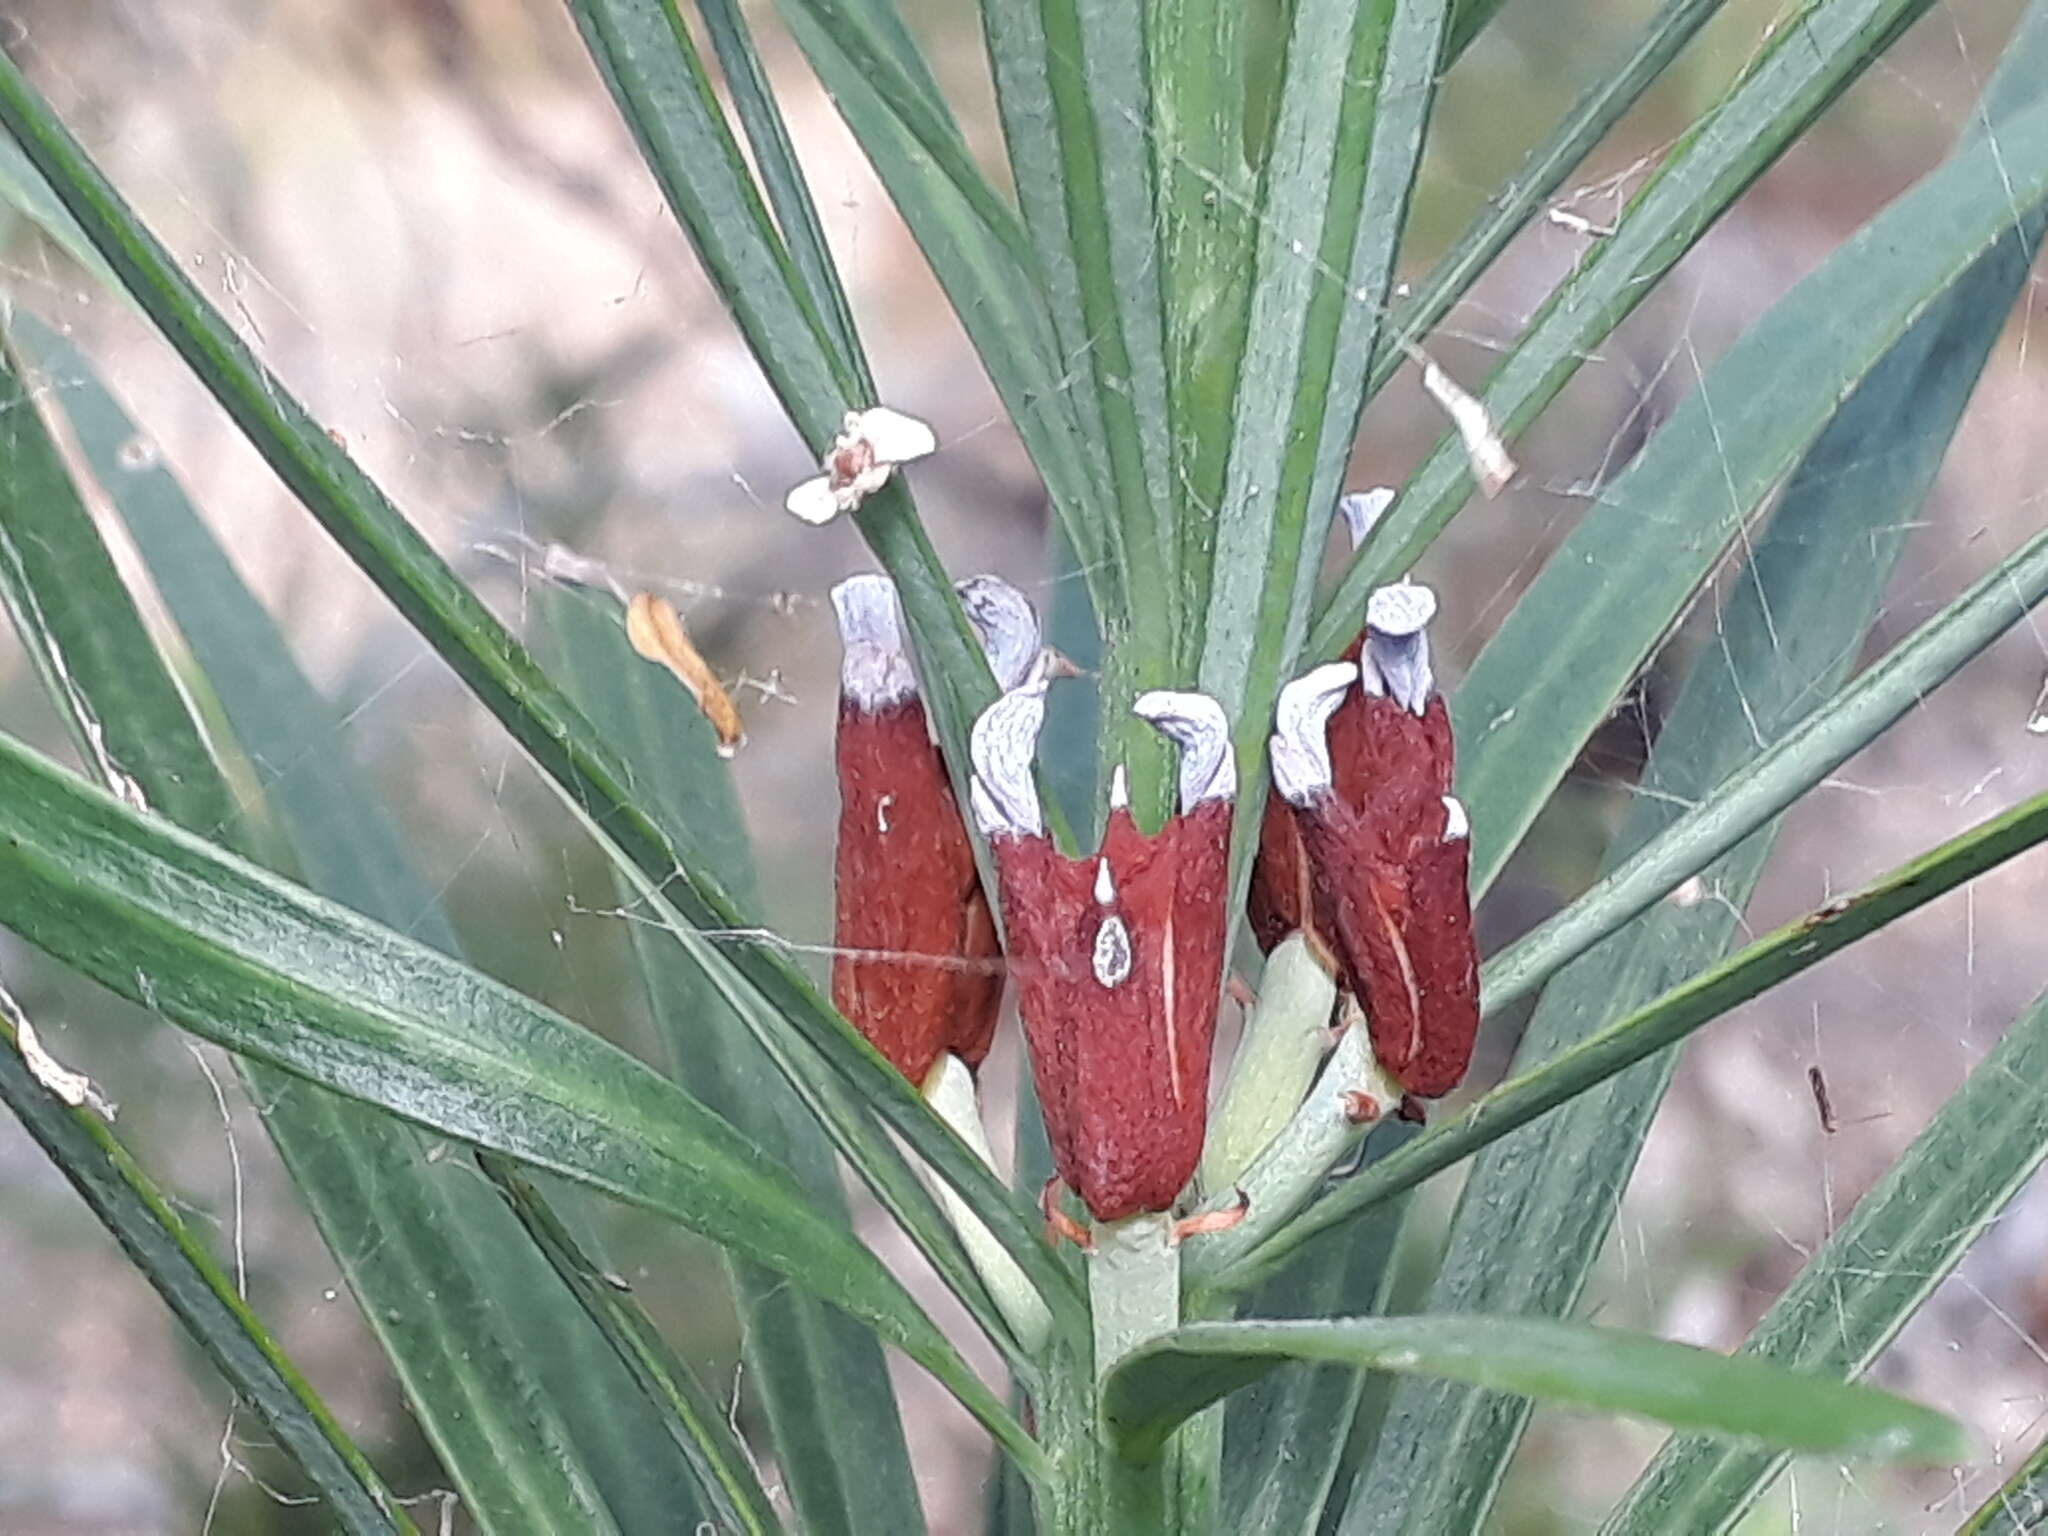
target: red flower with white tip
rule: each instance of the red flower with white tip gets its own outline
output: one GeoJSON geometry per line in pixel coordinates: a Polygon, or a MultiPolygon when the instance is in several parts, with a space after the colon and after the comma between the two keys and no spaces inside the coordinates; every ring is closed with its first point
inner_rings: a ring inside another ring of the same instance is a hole
{"type": "Polygon", "coordinates": [[[1094,856],[1068,859],[1047,837],[1032,771],[1048,681],[1042,669],[986,710],[972,730],[972,808],[996,858],[1007,939],[1033,1068],[1058,1174],[1100,1222],[1169,1209],[1192,1177],[1201,1152],[1208,1107],[1208,1077],[1224,958],[1229,831],[1236,779],[1227,721],[1216,702],[1196,693],[1154,692],[1137,699],[1134,711],[1180,745],[1179,810],[1154,837],[1141,833],[1123,799],[1119,769],[1102,844],[1094,856]]]}
{"type": "MultiPolygon", "coordinates": [[[[840,583],[831,593],[845,645],[836,750],[841,803],[835,874],[836,909],[832,985],[835,1006],[914,1084],[920,1084],[943,1052],[976,1066],[985,1056],[996,1026],[1002,989],[1001,951],[993,915],[980,881],[971,841],[925,712],[901,635],[893,586],[881,575],[860,575],[840,583]]],[[[997,670],[1021,674],[1039,649],[1037,616],[1024,596],[993,577],[977,577],[970,602],[997,670]]]]}
{"type": "Polygon", "coordinates": [[[1376,1057],[1409,1093],[1430,1098],[1451,1091],[1468,1067],[1478,1025],[1477,972],[1468,898],[1469,828],[1463,807],[1451,795],[1455,754],[1448,713],[1431,673],[1425,628],[1437,605],[1429,588],[1405,581],[1373,593],[1364,631],[1343,661],[1317,668],[1281,691],[1271,747],[1274,784],[1262,828],[1249,905],[1254,934],[1265,949],[1301,930],[1366,1012],[1376,1057]]]}

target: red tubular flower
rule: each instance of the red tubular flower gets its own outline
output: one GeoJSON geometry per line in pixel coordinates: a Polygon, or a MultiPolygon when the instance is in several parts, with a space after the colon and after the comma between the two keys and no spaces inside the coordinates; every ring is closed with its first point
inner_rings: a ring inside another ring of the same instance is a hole
{"type": "Polygon", "coordinates": [[[1356,658],[1318,668],[1282,690],[1271,747],[1275,794],[1261,840],[1262,871],[1255,873],[1253,921],[1262,943],[1276,943],[1290,921],[1307,932],[1366,1011],[1375,1055],[1408,1092],[1421,1097],[1439,1097],[1459,1083],[1469,1063],[1478,1025],[1478,982],[1467,889],[1469,829],[1463,807],[1452,796],[1453,746],[1447,712],[1430,673],[1425,627],[1436,605],[1428,589],[1405,581],[1374,593],[1356,658]]]}
{"type": "MultiPolygon", "coordinates": [[[[836,909],[832,987],[835,1006],[914,1084],[921,1084],[941,1053],[951,1052],[975,1067],[986,1054],[997,1022],[1002,988],[1001,949],[990,904],[981,884],[971,842],[941,756],[932,738],[899,628],[893,587],[880,575],[860,575],[843,582],[831,592],[845,644],[836,749],[841,802],[835,873],[836,909]]],[[[1037,618],[1022,595],[991,577],[980,577],[971,599],[997,669],[1021,672],[1037,649],[1037,618]]]]}
{"type": "Polygon", "coordinates": [[[1226,718],[1214,701],[1197,694],[1158,692],[1141,696],[1135,711],[1181,745],[1180,810],[1155,837],[1141,833],[1123,802],[1121,769],[1113,784],[1110,815],[1100,849],[1092,858],[1065,858],[1047,837],[1031,771],[1047,684],[1042,672],[1004,696],[977,721],[972,740],[974,811],[995,855],[1012,965],[1037,1086],[1058,1173],[1100,1222],[1170,1208],[1195,1172],[1206,1126],[1209,1069],[1224,957],[1229,829],[1236,779],[1226,718]]]}

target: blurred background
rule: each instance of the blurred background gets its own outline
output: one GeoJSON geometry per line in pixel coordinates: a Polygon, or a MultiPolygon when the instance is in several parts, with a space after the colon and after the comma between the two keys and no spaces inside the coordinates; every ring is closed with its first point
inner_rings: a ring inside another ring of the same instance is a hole
{"type": "MultiPolygon", "coordinates": [[[[4,0],[6,44],[242,332],[509,620],[524,614],[532,550],[557,540],[674,599],[746,713],[750,743],[735,762],[773,924],[800,946],[828,940],[836,645],[825,589],[868,561],[850,528],[804,529],[778,507],[807,460],[707,287],[554,0],[4,0]]],[[[1694,1040],[1636,1174],[1588,1309],[1606,1320],[1729,1348],[2048,977],[2048,861],[2036,853],[1715,1025],[1694,1040]],[[1807,1087],[1822,1066],[1841,1129],[1823,1133],[1807,1087]]],[[[479,965],[630,1046],[648,1031],[604,868],[518,753],[301,512],[144,323],[23,224],[0,228],[7,296],[75,337],[147,429],[132,451],[174,467],[288,630],[300,662],[349,712],[348,744],[380,777],[479,965]]],[[[1947,149],[1996,59],[2018,0],[1955,0],[1935,7],[1736,208],[1590,365],[1522,448],[1523,482],[1464,514],[1424,563],[1443,600],[1440,671],[1454,681],[1588,499],[1749,322],[1947,149]]],[[[323,1530],[163,1307],[11,1121],[0,1140],[0,1531],[22,1535],[323,1530]]],[[[0,968],[52,1047],[119,1102],[121,1134],[246,1266],[251,1298],[429,1529],[443,1482],[232,1076],[218,1059],[0,936],[0,968]]],[[[995,570],[1052,601],[1041,490],[916,251],[766,6],[752,6],[888,401],[934,422],[944,448],[913,474],[920,505],[951,570],[995,570]]],[[[2048,784],[2048,631],[2025,623],[1796,810],[1747,919],[1762,931],[2048,784]]],[[[1994,1459],[1956,1479],[1800,1465],[1753,1519],[1758,1532],[1949,1529],[2048,1427],[2048,1198],[2025,1194],[1882,1363],[1878,1378],[1975,1424],[1994,1459]]],[[[1420,272],[1651,10],[1648,0],[1513,2],[1447,80],[1403,272],[1420,272]]],[[[2041,524],[2048,495],[2048,374],[2037,279],[1993,360],[1888,598],[1872,648],[1895,641],[2041,524]]],[[[1712,628],[1703,602],[1588,752],[1480,917],[1491,949],[1588,881],[1673,684],[1712,628]]],[[[1735,0],[1558,203],[1600,226],[1759,47],[1787,5],[1735,0]]],[[[1657,1444],[1653,1431],[1542,1411],[1498,1517],[1515,1534],[1588,1530],[1657,1444]]],[[[703,1246],[615,1211],[606,1230],[616,1264],[720,1392],[734,1392],[738,1331],[703,1246]]],[[[1436,356],[1473,386],[1591,237],[1567,221],[1539,220],[1437,338],[1436,356]]],[[[908,1371],[904,1405],[934,1530],[971,1529],[987,1458],[971,1425],[908,1371]]],[[[971,6],[905,2],[992,173],[1001,155],[971,6]]],[[[1369,413],[1351,484],[1397,481],[1444,428],[1410,371],[1369,413]]],[[[0,638],[0,724],[52,752],[70,750],[10,634],[0,638]]],[[[1486,1040],[1475,1083],[1495,1077],[1514,1046],[1512,1026],[1486,1040]]],[[[1018,1065],[1012,1040],[988,1070],[1000,1118],[1018,1065]]],[[[1439,1221],[1457,1187],[1448,1175],[1426,1197],[1439,1221]]]]}

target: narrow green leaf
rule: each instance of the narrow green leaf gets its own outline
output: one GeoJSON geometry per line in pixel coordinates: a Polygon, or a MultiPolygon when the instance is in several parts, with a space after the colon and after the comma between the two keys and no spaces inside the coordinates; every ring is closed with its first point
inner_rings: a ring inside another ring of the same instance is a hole
{"type": "MultiPolygon", "coordinates": [[[[914,1531],[922,1526],[897,1406],[873,1336],[768,1270],[735,1259],[730,1268],[750,1382],[764,1405],[796,1515],[804,1531],[914,1531]]],[[[701,828],[700,850],[735,892],[751,898],[751,853],[738,797],[710,727],[666,672],[631,656],[615,600],[555,586],[537,595],[540,652],[556,659],[564,683],[629,765],[653,812],[667,824],[701,828]]],[[[669,1051],[671,1075],[757,1145],[774,1149],[803,1186],[813,1210],[844,1228],[849,1219],[830,1142],[789,1083],[810,1078],[815,1089],[840,1086],[813,1058],[787,1079],[687,953],[660,930],[636,921],[630,929],[658,1031],[669,1051]]],[[[951,1243],[941,1217],[930,1211],[940,1243],[951,1243]]],[[[883,1140],[877,1155],[895,1165],[894,1151],[883,1140]]],[[[881,1139],[863,1116],[860,1131],[881,1139]]],[[[922,1193],[905,1169],[898,1177],[922,1193]]]]}
{"type": "Polygon", "coordinates": [[[484,1163],[486,1173],[589,1314],[646,1392],[669,1405],[676,1447],[690,1462],[720,1529],[746,1533],[779,1532],[781,1525],[736,1432],[729,1426],[723,1406],[701,1386],[687,1365],[676,1356],[618,1278],[607,1274],[585,1255],[536,1190],[499,1158],[484,1163]]]}
{"type": "Polygon", "coordinates": [[[2048,1441],[2044,1441],[2024,1460],[1998,1492],[1957,1529],[1956,1536],[2037,1536],[2048,1521],[2048,1441]]]}
{"type": "MultiPolygon", "coordinates": [[[[1635,849],[1574,904],[1502,952],[1483,968],[1486,1011],[1493,1013],[1545,981],[1690,878],[1739,846],[1905,714],[2048,597],[2048,534],[2031,540],[1848,686],[1748,759],[1740,772],[1718,781],[1701,774],[1697,796],[1667,789],[1666,814],[1639,822],[1643,837],[1623,840],[1635,849]]],[[[1822,462],[1839,466],[1830,472],[1862,484],[1857,463],[1831,451],[1822,462]]],[[[1888,386],[1921,385],[1915,369],[1903,369],[1885,379],[1888,386]]],[[[1987,348],[2003,311],[1983,315],[1987,348]]],[[[1803,705],[1826,690],[1804,686],[1790,704],[1803,705]]],[[[1923,439],[1897,438],[1892,441],[1907,452],[1927,445],[1923,439]]],[[[1851,651],[1822,652],[1843,672],[1851,651]]],[[[1711,887],[1732,900],[1732,886],[1723,878],[1711,887]]],[[[1874,449],[1862,468],[1891,461],[1874,449]]],[[[1817,552],[1832,552],[1842,547],[1819,542],[1817,552]]],[[[1924,488],[1932,468],[1911,483],[1924,488]]],[[[1738,711],[1751,701],[1735,699],[1738,711]]]]}
{"type": "Polygon", "coordinates": [[[1258,212],[1255,174],[1247,162],[1245,136],[1247,16],[1241,0],[1146,0],[1145,24],[1149,45],[1149,92],[1170,412],[1175,425],[1171,468],[1176,480],[1182,578],[1179,662],[1183,674],[1199,665],[1215,550],[1215,509],[1222,504],[1229,438],[1211,425],[1229,421],[1248,333],[1251,253],[1258,212]]]}
{"type": "Polygon", "coordinates": [[[18,743],[0,736],[0,923],[127,997],[153,1006],[201,1037],[447,1134],[558,1173],[664,1215],[786,1275],[863,1320],[929,1370],[1026,1466],[1038,1466],[1036,1447],[868,1249],[812,1212],[799,1185],[764,1151],[638,1061],[507,987],[84,786],[18,743]]]}
{"type": "MultiPolygon", "coordinates": [[[[481,1456],[489,1471],[529,1422],[575,1449],[625,1532],[665,1528],[690,1501],[690,1468],[671,1451],[655,1408],[643,1401],[520,1227],[478,1182],[468,1158],[443,1161],[405,1126],[335,1104],[359,1125],[354,1134],[322,1135],[298,1161],[329,1192],[315,1202],[339,1262],[412,1393],[434,1399],[415,1408],[448,1455],[481,1456]],[[335,1159],[364,1162],[375,1173],[344,1182],[323,1169],[335,1159]],[[360,1182],[376,1199],[340,1194],[360,1182]]],[[[167,467],[131,454],[138,430],[71,343],[17,310],[12,339],[43,366],[39,394],[64,413],[87,463],[119,512],[242,750],[254,762],[299,874],[322,893],[459,959],[459,941],[388,810],[353,759],[339,715],[298,670],[285,636],[245,585],[167,467]]],[[[281,1086],[295,1095],[310,1092],[287,1079],[281,1086]]]]}
{"type": "Polygon", "coordinates": [[[1485,891],[1585,742],[1749,517],[1789,472],[1855,388],[1927,310],[2013,229],[2014,220],[2048,198],[2048,104],[2014,115],[1992,141],[1973,141],[1857,233],[1743,336],[1587,514],[1489,642],[1453,701],[1453,717],[1466,751],[1458,784],[1473,823],[1473,890],[1485,891]]]}
{"type": "MultiPolygon", "coordinates": [[[[1376,396],[1406,361],[1403,346],[1418,344],[1443,319],[1580,163],[1601,143],[1726,0],[1666,0],[1617,64],[1597,72],[1595,80],[1550,137],[1530,152],[1514,175],[1488,196],[1484,209],[1397,307],[1376,350],[1367,383],[1367,397],[1376,396]]],[[[1454,57],[1461,48],[1460,33],[1473,6],[1455,5],[1448,51],[1454,57]]]]}
{"type": "Polygon", "coordinates": [[[698,0],[698,8],[749,144],[761,183],[802,288],[824,324],[833,350],[853,365],[858,382],[871,394],[873,390],[852,312],[778,102],[737,0],[698,0]]]}
{"type": "MultiPolygon", "coordinates": [[[[2048,996],[2013,1025],[1767,1312],[1739,1353],[1799,1371],[1853,1379],[1864,1373],[2048,1157],[2048,996]]],[[[1601,1528],[1607,1533],[1724,1532],[1733,1528],[1784,1465],[1778,1455],[1680,1436],[1667,1443],[1601,1528]]]]}
{"type": "MultiPolygon", "coordinates": [[[[1322,447],[1318,424],[1343,408],[1330,394],[1333,353],[1351,293],[1333,274],[1350,274],[1359,255],[1393,251],[1412,167],[1395,164],[1401,198],[1392,204],[1395,228],[1368,228],[1361,216],[1373,163],[1384,165],[1378,106],[1417,86],[1415,67],[1387,57],[1397,0],[1311,0],[1294,8],[1287,36],[1276,117],[1260,177],[1248,333],[1232,414],[1223,490],[1215,514],[1215,564],[1205,625],[1200,684],[1237,724],[1239,760],[1257,763],[1269,726],[1271,686],[1297,640],[1328,514],[1308,515],[1310,486],[1322,447]]],[[[1419,69],[1424,105],[1432,95],[1434,49],[1419,69]]],[[[1263,803],[1262,776],[1247,774],[1244,805],[1263,803]]],[[[1374,194],[1384,204],[1390,193],[1383,181],[1374,194]]],[[[1419,151],[1420,116],[1409,148],[1419,151]]]]}
{"type": "MultiPolygon", "coordinates": [[[[1102,401],[1096,371],[1089,363],[1093,342],[1082,299],[1081,282],[1069,220],[1065,168],[1049,73],[1049,56],[1039,6],[1004,0],[981,0],[980,9],[986,50],[1014,186],[1026,231],[1036,254],[1055,339],[1063,395],[1070,403],[1096,483],[1105,498],[1110,482],[1102,401]]],[[[1103,577],[1089,577],[1102,591],[1101,612],[1122,612],[1121,571],[1112,569],[1103,577]]]]}
{"type": "Polygon", "coordinates": [[[1714,1018],[2006,860],[2048,839],[2048,796],[2043,794],[1954,838],[1855,893],[1784,926],[1580,1042],[1554,1059],[1509,1079],[1474,1102],[1464,1113],[1433,1126],[1412,1143],[1344,1181],[1250,1251],[1231,1254],[1218,1238],[1204,1241],[1201,1256],[1204,1283],[1218,1289],[1243,1288],[1263,1278],[1312,1237],[1414,1186],[1683,1038],[1714,1018]]]}
{"type": "MultiPolygon", "coordinates": [[[[450,1196],[459,1201],[460,1182],[437,1170],[411,1131],[289,1077],[249,1065],[245,1078],[270,1134],[469,1507],[487,1529],[514,1530],[539,1522],[586,1521],[596,1531],[613,1528],[557,1403],[542,1396],[523,1351],[492,1331],[471,1250],[457,1251],[450,1196]],[[521,1459],[506,1459],[512,1444],[526,1447],[521,1459]]],[[[100,780],[188,825],[245,844],[241,814],[22,385],[11,371],[0,370],[0,584],[20,632],[100,780]]]]}
{"type": "Polygon", "coordinates": [[[1062,359],[1033,252],[1012,212],[994,200],[950,118],[915,112],[907,89],[888,90],[890,72],[878,57],[881,5],[784,0],[788,25],[922,248],[1040,472],[1062,523],[1087,556],[1083,568],[1102,601],[1118,590],[1103,524],[1105,491],[1097,454],[1084,443],[1066,386],[1073,367],[1062,359]],[[953,147],[941,156],[929,141],[935,135],[953,147]]]}
{"type": "MultiPolygon", "coordinates": [[[[1216,575],[1212,587],[1200,682],[1236,721],[1240,762],[1260,763],[1274,697],[1301,644],[1331,508],[1341,485],[1365,399],[1366,367],[1376,342],[1434,99],[1448,6],[1445,0],[1321,0],[1295,7],[1275,129],[1263,169],[1256,277],[1224,498],[1218,513],[1216,575]]],[[[1247,772],[1244,805],[1249,813],[1261,803],[1263,775],[1247,772]]],[[[1258,817],[1240,815],[1239,853],[1248,848],[1258,817]]]]}
{"type": "Polygon", "coordinates": [[[0,200],[30,221],[111,293],[123,292],[119,280],[16,143],[0,139],[0,200]]]}
{"type": "MultiPolygon", "coordinates": [[[[1931,0],[1805,0],[1797,14],[1785,18],[1746,74],[1667,156],[1661,169],[1633,199],[1613,235],[1590,245],[1573,274],[1556,290],[1479,393],[1491,419],[1509,440],[1529,425],[1605,338],[1728,207],[1883,50],[1902,29],[1926,10],[1931,0]]],[[[1409,480],[1310,627],[1307,649],[1316,658],[1332,657],[1355,636],[1369,592],[1411,565],[1470,495],[1472,479],[1464,447],[1448,434],[1409,480]]]]}
{"type": "Polygon", "coordinates": [[[1103,612],[1106,649],[1102,680],[1104,735],[1116,739],[1115,755],[1129,770],[1133,810],[1144,826],[1163,821],[1171,795],[1167,753],[1159,737],[1129,717],[1129,704],[1143,689],[1176,685],[1182,587],[1178,486],[1170,464],[1174,439],[1166,356],[1164,296],[1157,241],[1158,195],[1154,171],[1144,11],[1124,0],[1023,0],[1037,6],[1067,217],[1088,347],[1080,363],[1094,370],[1109,466],[1111,548],[1128,602],[1103,612]]]}
{"type": "MultiPolygon", "coordinates": [[[[1618,844],[1628,871],[1658,858],[1648,848],[1687,849],[1684,877],[1697,871],[1710,900],[1662,906],[1557,978],[1523,1034],[1517,1064],[1539,1064],[1727,950],[1774,840],[1769,818],[1822,777],[1822,768],[1753,816],[1728,817],[1728,801],[1784,788],[1786,757],[1812,759],[1814,741],[1836,747],[1838,764],[2007,627],[2048,589],[2048,541],[1982,588],[1855,683],[1844,712],[1838,690],[1878,609],[1889,574],[2031,263],[2042,230],[2038,214],[2029,230],[2011,230],[1895,344],[1839,411],[1799,468],[1660,738],[1618,844]],[[1913,695],[1875,712],[1864,701],[1904,682],[1913,695]]],[[[1569,1313],[1594,1269],[1638,1151],[1677,1062],[1670,1053],[1604,1085],[1532,1131],[1486,1150],[1465,1183],[1431,1306],[1556,1317],[1569,1313]]],[[[1359,1524],[1390,1530],[1441,1516],[1481,1522],[1528,1421],[1527,1403],[1457,1387],[1411,1384],[1397,1392],[1381,1460],[1355,1500],[1359,1524]]],[[[1498,996],[1502,976],[1546,974],[1509,956],[1486,977],[1498,996]]],[[[1582,588],[1581,572],[1562,565],[1557,585],[1582,588]]],[[[2008,68],[2004,82],[2036,79],[2033,68],[2008,68]]],[[[1606,575],[1639,582],[1640,568],[1606,575]]]]}
{"type": "Polygon", "coordinates": [[[855,398],[862,392],[864,364],[834,348],[813,297],[808,293],[731,134],[677,7],[669,0],[569,0],[568,7],[630,131],[714,288],[725,302],[792,422],[814,452],[824,451],[849,405],[875,403],[855,398]]]}
{"type": "MultiPolygon", "coordinates": [[[[771,1006],[770,1027],[799,1034],[965,1199],[1050,1299],[1056,1321],[1072,1327],[1080,1309],[1075,1283],[984,1165],[947,1130],[893,1070],[830,1006],[778,945],[744,944],[712,950],[691,925],[729,932],[755,928],[699,862],[685,855],[635,803],[622,764],[503,627],[247,346],[127,207],[11,61],[0,57],[0,124],[13,133],[136,299],[284,482],[496,716],[592,827],[608,857],[682,915],[677,938],[697,947],[711,971],[738,970],[771,1006]]],[[[957,747],[975,707],[994,694],[987,666],[898,484],[868,501],[862,527],[893,576],[916,635],[941,739],[957,747]]]]}
{"type": "Polygon", "coordinates": [[[414,1526],[258,1318],[237,1295],[233,1282],[91,1108],[69,1108],[38,1080],[18,1050],[19,1011],[0,989],[0,1098],[53,1161],[278,1444],[300,1466],[338,1528],[352,1536],[413,1536],[414,1526]]]}
{"type": "Polygon", "coordinates": [[[1970,1454],[1968,1436],[1951,1419],[1887,1393],[1794,1373],[1760,1361],[1602,1328],[1544,1320],[1440,1314],[1413,1317],[1193,1324],[1146,1345],[1112,1369],[1104,1385],[1104,1420],[1122,1453],[1139,1460],[1155,1454],[1173,1427],[1194,1411],[1291,1360],[1333,1361],[1364,1369],[1443,1378],[1666,1423],[1686,1430],[1758,1441],[1800,1453],[1932,1463],[1960,1462],[1970,1454]]]}

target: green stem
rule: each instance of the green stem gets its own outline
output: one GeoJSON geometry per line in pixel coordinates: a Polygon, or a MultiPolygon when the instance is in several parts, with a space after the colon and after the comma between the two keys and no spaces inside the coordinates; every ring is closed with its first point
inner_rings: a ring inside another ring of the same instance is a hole
{"type": "Polygon", "coordinates": [[[1262,977],[1260,998],[1248,1017],[1220,1104],[1209,1126],[1199,1179],[1204,1194],[1214,1197],[1231,1188],[1273,1140],[1304,1101],[1327,1047],[1336,991],[1332,979],[1298,933],[1273,950],[1262,977]]]}

